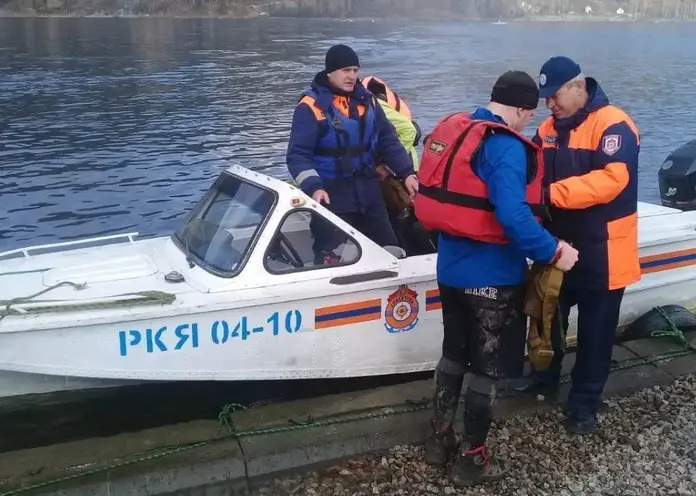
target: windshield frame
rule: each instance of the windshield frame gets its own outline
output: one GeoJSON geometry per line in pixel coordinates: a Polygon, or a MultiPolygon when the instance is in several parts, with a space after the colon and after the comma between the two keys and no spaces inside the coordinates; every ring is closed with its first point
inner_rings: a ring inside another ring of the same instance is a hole
{"type": "Polygon", "coordinates": [[[249,180],[241,176],[228,171],[223,171],[196,204],[180,225],[170,236],[173,242],[183,255],[194,264],[209,273],[217,277],[228,279],[236,277],[243,271],[256,247],[259,239],[264,232],[279,203],[279,195],[277,191],[249,180]],[[224,184],[231,180],[238,181],[263,191],[273,194],[273,200],[268,211],[253,233],[236,267],[231,271],[224,271],[217,268],[208,263],[194,252],[187,248],[186,242],[178,236],[185,227],[197,219],[202,219],[214,203],[213,197],[221,191],[225,191],[224,184]]]}

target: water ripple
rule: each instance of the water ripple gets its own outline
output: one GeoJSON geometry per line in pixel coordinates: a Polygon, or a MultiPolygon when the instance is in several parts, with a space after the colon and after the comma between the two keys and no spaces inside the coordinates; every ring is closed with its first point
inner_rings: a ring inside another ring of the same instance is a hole
{"type": "MultiPolygon", "coordinates": [[[[612,100],[630,111],[641,131],[641,199],[657,201],[656,169],[667,154],[692,136],[696,118],[687,105],[693,94],[690,72],[696,61],[696,31],[679,24],[525,23],[492,26],[488,23],[362,22],[344,23],[308,20],[35,19],[0,19],[0,226],[0,251],[30,244],[134,230],[147,234],[166,234],[172,230],[224,167],[233,162],[279,177],[287,177],[284,163],[290,120],[300,92],[322,66],[325,51],[332,43],[350,43],[359,53],[364,74],[376,73],[388,81],[406,98],[425,133],[442,115],[486,102],[494,79],[506,69],[524,69],[535,75],[541,62],[561,48],[581,62],[586,72],[598,78],[612,100]]],[[[541,107],[528,132],[548,113],[541,107]]]]}

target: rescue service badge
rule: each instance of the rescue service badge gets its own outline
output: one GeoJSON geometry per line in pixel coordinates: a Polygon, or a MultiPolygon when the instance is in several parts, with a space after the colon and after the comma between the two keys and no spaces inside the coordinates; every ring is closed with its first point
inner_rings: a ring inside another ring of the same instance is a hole
{"type": "Polygon", "coordinates": [[[438,155],[442,155],[445,150],[447,145],[445,143],[435,140],[431,140],[428,146],[428,151],[432,152],[438,155]]]}
{"type": "Polygon", "coordinates": [[[415,327],[418,321],[419,304],[417,298],[417,292],[409,288],[405,285],[402,285],[387,298],[387,303],[385,309],[385,329],[390,333],[396,333],[410,331],[415,327]]]}
{"type": "Polygon", "coordinates": [[[613,155],[618,152],[621,146],[621,135],[608,135],[602,138],[602,151],[607,155],[613,155]]]}

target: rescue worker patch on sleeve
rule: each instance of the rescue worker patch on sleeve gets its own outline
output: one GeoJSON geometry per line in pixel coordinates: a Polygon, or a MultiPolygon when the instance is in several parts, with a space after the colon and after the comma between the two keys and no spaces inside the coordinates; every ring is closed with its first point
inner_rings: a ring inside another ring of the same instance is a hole
{"type": "Polygon", "coordinates": [[[434,140],[433,140],[429,143],[428,150],[428,151],[432,152],[438,155],[442,155],[444,152],[447,146],[446,144],[440,141],[434,140]]]}
{"type": "Polygon", "coordinates": [[[603,136],[602,143],[602,151],[607,155],[613,155],[618,152],[621,146],[621,136],[617,134],[603,136]]]}

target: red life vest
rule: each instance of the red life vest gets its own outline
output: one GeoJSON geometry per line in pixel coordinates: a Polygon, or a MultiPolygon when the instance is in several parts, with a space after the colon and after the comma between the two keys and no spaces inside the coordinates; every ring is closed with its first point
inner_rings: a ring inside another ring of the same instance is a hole
{"type": "Polygon", "coordinates": [[[414,203],[416,217],[426,229],[442,231],[454,235],[490,243],[504,244],[509,242],[494,213],[494,208],[488,199],[487,185],[473,172],[472,163],[485,138],[495,133],[504,132],[520,138],[528,151],[526,200],[540,222],[544,214],[542,199],[542,183],[544,174],[542,149],[525,136],[502,124],[484,120],[472,120],[469,113],[455,113],[446,117],[439,122],[431,134],[426,137],[420,167],[417,174],[420,184],[414,203]]]}

